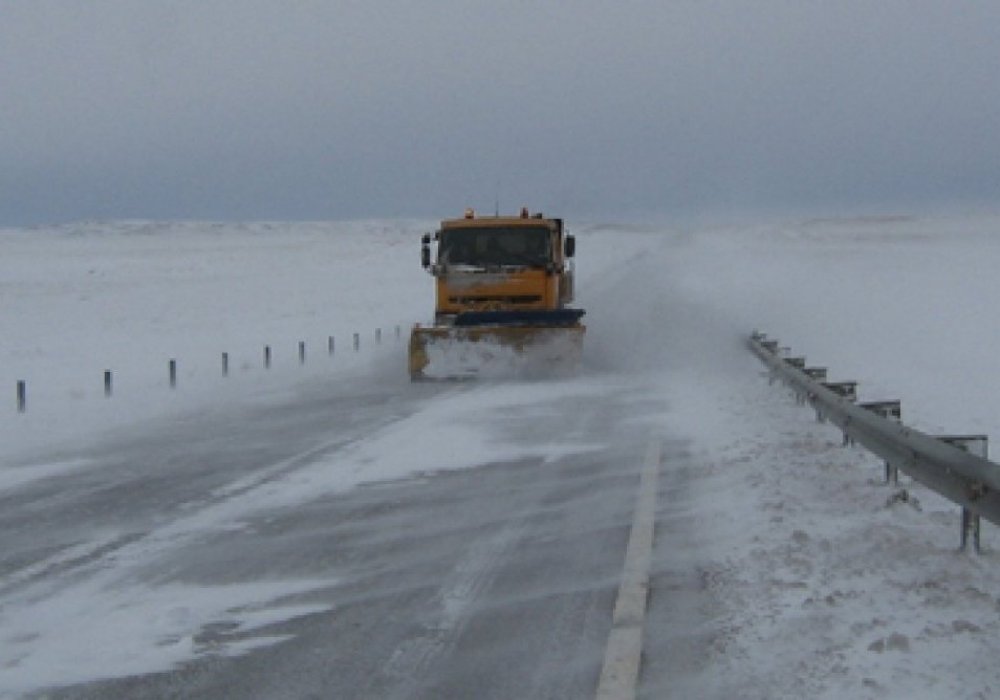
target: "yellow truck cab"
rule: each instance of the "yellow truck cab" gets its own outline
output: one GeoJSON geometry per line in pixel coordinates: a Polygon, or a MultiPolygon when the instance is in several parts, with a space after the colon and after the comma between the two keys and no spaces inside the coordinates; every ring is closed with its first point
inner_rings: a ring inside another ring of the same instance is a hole
{"type": "Polygon", "coordinates": [[[516,348],[521,354],[536,342],[556,336],[572,336],[579,347],[584,329],[579,320],[585,311],[568,307],[573,298],[573,258],[576,240],[565,232],[562,219],[545,217],[522,210],[519,216],[478,216],[469,209],[462,218],[443,220],[437,233],[423,235],[421,250],[422,265],[435,277],[436,297],[433,326],[416,326],[411,337],[410,371],[413,378],[421,378],[429,361],[428,350],[431,345],[482,343],[486,341],[516,348]],[[432,255],[432,244],[436,244],[436,255],[432,255]]]}

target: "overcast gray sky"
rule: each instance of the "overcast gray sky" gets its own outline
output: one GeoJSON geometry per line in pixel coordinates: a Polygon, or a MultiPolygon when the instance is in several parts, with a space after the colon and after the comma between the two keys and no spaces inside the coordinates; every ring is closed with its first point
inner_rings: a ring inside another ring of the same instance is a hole
{"type": "Polygon", "coordinates": [[[829,214],[931,207],[994,206],[1000,197],[1000,1],[805,0],[515,1],[97,0],[0,0],[0,225],[102,218],[291,219],[450,215],[469,205],[491,210],[497,196],[506,211],[525,204],[568,217],[693,216],[705,213],[808,211],[829,214]]]}

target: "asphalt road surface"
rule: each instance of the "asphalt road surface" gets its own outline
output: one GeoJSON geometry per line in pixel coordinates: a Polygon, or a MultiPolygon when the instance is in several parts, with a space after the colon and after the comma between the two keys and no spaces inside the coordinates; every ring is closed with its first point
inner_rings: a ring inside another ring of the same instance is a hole
{"type": "MultiPolygon", "coordinates": [[[[67,616],[65,632],[84,649],[89,670],[64,672],[65,653],[46,666],[45,646],[26,638],[4,653],[8,665],[35,663],[46,670],[27,696],[52,698],[593,698],[608,640],[643,460],[651,431],[630,388],[613,383],[579,401],[561,383],[546,411],[535,405],[498,411],[492,430],[503,441],[532,443],[553,435],[588,443],[587,451],[492,460],[491,454],[468,454],[468,468],[426,473],[310,495],[302,475],[324,464],[334,468],[345,449],[434,405],[490,391],[482,385],[418,385],[370,378],[303,390],[300,395],[253,408],[210,411],[154,424],[59,458],[85,459],[87,467],[0,493],[0,610],[50,610],[110,600],[106,624],[95,624],[93,644],[163,615],[193,616],[191,638],[158,640],[167,650],[185,645],[191,652],[157,670],[133,672],[120,649],[90,649],[87,617],[67,616]],[[165,606],[155,590],[220,590],[276,581],[294,582],[269,597],[296,613],[240,624],[267,606],[233,597],[230,621],[174,601],[165,606]],[[115,592],[125,590],[134,610],[115,628],[115,592]]],[[[668,555],[660,538],[654,574],[684,602],[679,608],[654,597],[650,608],[659,628],[646,633],[659,659],[645,659],[648,697],[663,697],[667,676],[698,660],[698,643],[685,636],[675,661],[665,662],[674,641],[664,631],[697,595],[697,582],[661,563],[668,555]]],[[[659,432],[664,459],[660,509],[685,496],[675,475],[693,468],[684,442],[659,432]]],[[[0,695],[22,695],[26,686],[6,685],[0,695]]],[[[42,637],[61,634],[58,621],[42,637]]]]}

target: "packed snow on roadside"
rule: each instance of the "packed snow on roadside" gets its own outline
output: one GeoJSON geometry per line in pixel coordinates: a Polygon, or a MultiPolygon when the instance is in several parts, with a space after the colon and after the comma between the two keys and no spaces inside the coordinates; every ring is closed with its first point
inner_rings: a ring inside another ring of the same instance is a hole
{"type": "MultiPolygon", "coordinates": [[[[846,219],[691,230],[657,226],[577,224],[579,305],[588,310],[582,377],[552,386],[575,399],[612,376],[636,385],[636,419],[664,435],[689,438],[701,469],[690,484],[692,521],[699,530],[697,551],[673,552],[699,571],[707,603],[697,633],[709,639],[707,670],[660,687],[651,672],[648,698],[678,687],[708,697],[987,697],[1000,691],[1000,673],[992,661],[1000,649],[1000,538],[985,524],[983,556],[957,553],[958,508],[904,479],[907,499],[881,483],[880,464],[858,448],[841,449],[840,436],[760,375],[761,367],[742,345],[752,328],[768,332],[840,378],[857,379],[864,399],[901,398],[906,422],[923,431],[1000,434],[1000,398],[988,378],[1000,375],[996,325],[990,322],[1000,256],[997,217],[938,219],[846,219]]],[[[161,420],[210,405],[270,401],[317,377],[388,372],[406,384],[404,340],[411,322],[428,320],[433,289],[417,258],[419,234],[434,225],[424,221],[226,224],[118,222],[0,231],[0,290],[3,294],[0,387],[8,387],[10,402],[0,402],[0,490],[89,467],[73,457],[73,446],[97,439],[106,431],[161,420]],[[22,378],[28,385],[27,412],[17,413],[13,386],[22,378]],[[179,363],[178,388],[167,386],[167,359],[179,363]],[[103,397],[102,375],[114,371],[114,396],[103,397]],[[270,344],[274,365],[265,371],[260,354],[270,344]],[[220,353],[229,352],[230,375],[221,377],[220,353]],[[307,362],[299,365],[298,342],[306,342],[307,362]]],[[[368,443],[369,458],[390,464],[411,442],[385,435],[368,443]]],[[[455,427],[455,412],[429,409],[415,417],[423,434],[455,427]]],[[[85,622],[125,636],[136,618],[85,622]]],[[[249,588],[234,593],[246,602],[277,593],[249,588]]],[[[204,616],[218,615],[218,599],[205,594],[204,616]]],[[[165,590],[158,616],[181,592],[165,590]]],[[[163,629],[182,637],[188,627],[167,621],[163,629]]],[[[146,647],[139,624],[132,637],[137,649],[146,647]]],[[[311,497],[302,484],[288,499],[311,497]]],[[[162,667],[146,658],[136,668],[162,667]]],[[[386,479],[404,475],[386,466],[386,479]]],[[[313,582],[288,582],[291,591],[313,582]]],[[[657,630],[646,630],[655,650],[657,630]]]]}
{"type": "Polygon", "coordinates": [[[898,487],[885,486],[882,463],[859,447],[842,448],[840,433],[797,404],[786,388],[769,384],[759,363],[742,349],[734,336],[756,327],[831,371],[831,379],[858,379],[862,400],[901,398],[905,422],[930,434],[1000,433],[1000,395],[986,378],[1000,374],[1000,360],[994,351],[1000,331],[989,313],[1000,292],[993,272],[1000,267],[1000,220],[993,218],[918,220],[895,218],[808,222],[699,232],[650,259],[666,271],[662,298],[675,300],[659,314],[672,330],[660,335],[660,363],[667,368],[656,389],[673,397],[672,408],[660,421],[693,438],[700,468],[685,488],[693,500],[662,513],[693,522],[691,539],[660,542],[659,574],[668,575],[672,562],[684,561],[695,571],[704,605],[701,625],[690,634],[708,640],[708,655],[690,676],[657,677],[655,661],[649,660],[645,697],[838,698],[987,698],[1000,693],[1000,532],[983,523],[983,555],[959,552],[959,508],[903,476],[898,487]]]}

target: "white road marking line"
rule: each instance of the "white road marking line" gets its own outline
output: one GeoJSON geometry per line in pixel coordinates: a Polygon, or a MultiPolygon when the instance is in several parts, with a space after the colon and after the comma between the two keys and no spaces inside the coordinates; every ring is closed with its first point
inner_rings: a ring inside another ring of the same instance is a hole
{"type": "Polygon", "coordinates": [[[623,700],[635,698],[642,650],[642,630],[647,602],[657,496],[657,488],[662,446],[658,439],[650,439],[640,479],[638,499],[627,549],[622,579],[614,609],[612,625],[596,695],[597,700],[623,700]]]}

